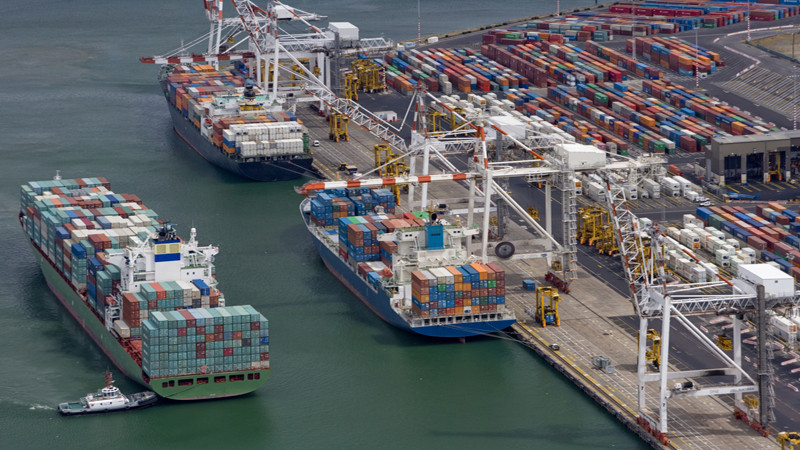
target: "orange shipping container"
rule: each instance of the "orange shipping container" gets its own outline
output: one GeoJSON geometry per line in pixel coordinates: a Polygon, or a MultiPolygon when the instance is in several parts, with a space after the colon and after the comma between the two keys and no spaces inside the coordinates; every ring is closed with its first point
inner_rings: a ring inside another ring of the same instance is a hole
{"type": "Polygon", "coordinates": [[[482,264],[478,263],[473,263],[469,265],[479,273],[479,280],[487,280],[488,278],[488,273],[486,269],[482,264]]]}

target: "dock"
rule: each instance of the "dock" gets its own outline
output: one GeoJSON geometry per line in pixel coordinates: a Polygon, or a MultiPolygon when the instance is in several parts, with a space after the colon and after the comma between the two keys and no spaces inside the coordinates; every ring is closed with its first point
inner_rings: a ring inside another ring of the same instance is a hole
{"type": "Polygon", "coordinates": [[[317,140],[321,143],[319,147],[312,147],[314,158],[314,167],[329,180],[345,180],[348,174],[338,171],[338,167],[342,163],[352,164],[358,168],[359,172],[366,172],[374,168],[374,159],[373,146],[379,143],[378,139],[357,125],[351,123],[349,127],[350,142],[334,142],[329,139],[329,125],[325,117],[321,116],[306,106],[298,106],[296,115],[307,126],[311,141],[317,140]]]}
{"type": "MultiPolygon", "coordinates": [[[[559,308],[561,319],[560,326],[541,327],[527,311],[535,310],[535,292],[522,290],[522,279],[534,279],[537,285],[550,285],[543,280],[548,268],[545,259],[498,260],[506,271],[507,305],[515,310],[518,322],[507,332],[546,361],[652,447],[685,449],[778,448],[775,437],[764,437],[734,416],[732,407],[719,397],[681,397],[670,400],[668,447],[637,423],[637,342],[635,334],[619,318],[629,318],[635,314],[631,301],[585,269],[579,268],[579,278],[570,284],[570,294],[561,293],[559,308]],[[594,368],[594,356],[606,356],[615,369],[610,373],[594,368]],[[552,349],[551,344],[557,344],[557,350],[552,349]]],[[[330,180],[345,180],[349,174],[337,170],[341,162],[355,165],[362,174],[374,169],[373,146],[381,142],[367,131],[351,123],[349,128],[350,142],[336,142],[330,141],[328,121],[306,106],[298,107],[296,113],[308,128],[311,140],[318,140],[321,146],[313,148],[316,169],[330,180]]],[[[450,183],[430,187],[430,199],[466,198],[466,189],[461,185],[450,183]]],[[[656,383],[647,383],[647,405],[657,410],[658,387],[656,383]]],[[[396,102],[407,104],[411,97],[397,97],[396,102]]],[[[480,223],[481,214],[476,213],[475,222],[480,223]]],[[[431,173],[437,172],[432,164],[431,173]]]]}
{"type": "MultiPolygon", "coordinates": [[[[516,338],[530,348],[644,440],[655,447],[666,448],[653,436],[637,424],[637,338],[617,324],[614,318],[633,315],[632,302],[581,268],[578,279],[570,284],[570,294],[561,293],[561,301],[559,305],[560,326],[541,327],[526,311],[535,309],[535,299],[532,292],[522,290],[521,276],[546,285],[543,275],[547,270],[544,260],[525,260],[500,263],[512,277],[507,277],[507,300],[516,312],[518,321],[512,328],[516,338]],[[615,368],[611,374],[594,368],[593,356],[605,356],[615,368]],[[551,344],[557,344],[558,350],[551,349],[551,344]]],[[[778,448],[777,442],[771,437],[765,438],[733,416],[732,408],[716,396],[670,399],[669,434],[670,448],[692,448],[715,449],[746,448],[751,449],[778,448]]],[[[647,397],[648,405],[657,407],[657,385],[649,382],[647,397]]]]}

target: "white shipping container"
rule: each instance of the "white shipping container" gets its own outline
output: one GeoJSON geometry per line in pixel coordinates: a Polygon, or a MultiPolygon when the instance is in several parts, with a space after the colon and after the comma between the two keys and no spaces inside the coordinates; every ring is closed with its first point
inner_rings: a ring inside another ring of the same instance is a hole
{"type": "Polygon", "coordinates": [[[740,266],[740,272],[739,277],[734,282],[741,280],[752,286],[760,285],[764,285],[767,299],[792,297],[794,294],[794,281],[793,277],[781,271],[781,269],[768,264],[744,264],[740,266]]]}
{"type": "Polygon", "coordinates": [[[707,281],[707,275],[705,270],[703,267],[695,265],[696,266],[692,267],[690,280],[696,283],[702,283],[707,281]]]}
{"type": "Polygon", "coordinates": [[[672,238],[676,240],[680,240],[680,230],[676,227],[668,227],[667,230],[667,235],[672,238]]]}
{"type": "Polygon", "coordinates": [[[790,335],[796,338],[797,336],[797,325],[791,320],[781,316],[771,316],[770,323],[772,327],[773,334],[784,340],[788,340],[790,335]]]}
{"type": "Polygon", "coordinates": [[[571,169],[589,169],[602,167],[606,165],[606,153],[591,145],[577,144],[557,144],[554,149],[557,154],[566,164],[571,169]]]}
{"type": "Polygon", "coordinates": [[[700,248],[700,244],[699,237],[694,233],[690,230],[683,229],[680,233],[680,242],[684,245],[691,249],[695,250],[700,248]]]}
{"type": "Polygon", "coordinates": [[[796,316],[793,316],[788,319],[790,320],[794,323],[798,330],[798,336],[800,339],[800,317],[796,316]]]}
{"type": "Polygon", "coordinates": [[[129,326],[122,320],[114,320],[113,325],[114,329],[120,337],[125,338],[130,338],[131,334],[130,333],[131,331],[129,326]]]}
{"type": "Polygon", "coordinates": [[[348,22],[329,22],[328,26],[328,30],[332,33],[338,33],[340,41],[359,41],[359,28],[356,26],[348,22]]]}
{"type": "Polygon", "coordinates": [[[588,190],[588,197],[597,202],[601,202],[605,201],[605,197],[606,193],[605,188],[599,184],[594,182],[590,182],[588,190]]]}
{"type": "Polygon", "coordinates": [[[684,193],[692,189],[692,185],[691,182],[684,178],[680,176],[675,176],[671,178],[678,183],[679,183],[681,192],[684,193]]]}

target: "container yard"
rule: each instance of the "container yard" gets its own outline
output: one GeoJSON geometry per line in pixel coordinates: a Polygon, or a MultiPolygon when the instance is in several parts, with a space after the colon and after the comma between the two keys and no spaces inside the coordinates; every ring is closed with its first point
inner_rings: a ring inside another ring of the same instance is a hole
{"type": "MultiPolygon", "coordinates": [[[[584,143],[594,143],[623,155],[627,154],[628,145],[637,146],[648,152],[673,154],[677,148],[693,154],[709,148],[712,136],[762,134],[774,129],[773,125],[717,100],[667,80],[661,80],[661,73],[656,69],[593,41],[587,41],[583,50],[573,45],[532,40],[522,45],[507,45],[508,51],[496,44],[482,45],[480,54],[470,49],[440,49],[399,51],[396,56],[387,55],[385,59],[399,74],[387,69],[387,84],[391,87],[403,85],[402,92],[409,93],[419,80],[438,80],[442,93],[479,93],[495,91],[495,99],[513,101],[513,108],[530,116],[535,115],[561,127],[584,143]]],[[[691,70],[693,62],[685,62],[691,70]]]]}
{"type": "MultiPolygon", "coordinates": [[[[472,118],[470,111],[483,109],[512,116],[521,123],[562,137],[570,142],[586,143],[619,155],[650,153],[669,155],[706,152],[715,136],[763,135],[777,129],[774,124],[713,97],[671,81],[669,72],[684,76],[714,75],[727,65],[729,56],[691,43],[688,39],[652,36],[658,27],[621,29],[565,29],[563,20],[560,25],[527,24],[525,28],[493,30],[482,35],[482,46],[452,47],[406,48],[371,61],[386,68],[387,86],[409,96],[419,84],[439,93],[446,108],[436,110],[451,127],[461,123],[452,112],[472,118]],[[623,36],[635,36],[627,42],[629,54],[634,52],[644,62],[604,45],[614,33],[623,36]]],[[[752,417],[753,411],[733,414],[730,400],[681,398],[667,439],[650,428],[636,413],[636,330],[623,317],[631,313],[625,298],[614,293],[616,310],[607,302],[596,302],[599,281],[583,272],[558,303],[561,326],[539,327],[536,312],[541,306],[523,286],[545,286],[553,281],[543,275],[549,268],[538,260],[499,263],[506,273],[506,303],[516,311],[519,323],[513,327],[516,335],[653,446],[720,448],[734,447],[773,448],[776,441],[760,437],[768,430],[756,422],[737,418],[752,417]],[[565,328],[568,307],[572,309],[573,328],[565,328]],[[612,337],[616,341],[609,346],[596,344],[612,337]],[[585,326],[596,318],[599,323],[585,326]]],[[[678,279],[693,283],[709,282],[719,274],[735,276],[740,266],[765,261],[795,277],[788,249],[776,242],[784,257],[748,245],[748,240],[766,248],[766,243],[731,225],[715,227],[699,218],[684,217],[682,225],[665,228],[665,233],[683,247],[667,247],[666,269],[678,279]],[[699,259],[717,267],[714,271],[685,256],[681,248],[691,249],[699,259]]],[[[659,176],[644,180],[640,186],[625,186],[627,197],[646,199],[644,204],[695,209],[697,203],[722,200],[704,191],[702,187],[686,178],[677,165],[668,166],[673,176],[659,176]]],[[[351,127],[351,137],[362,150],[347,151],[332,145],[334,154],[317,153],[320,170],[332,179],[346,179],[350,174],[336,169],[344,161],[359,167],[360,173],[372,169],[370,137],[351,127]]],[[[674,32],[735,25],[745,16],[734,8],[702,15],[689,10],[685,21],[680,14],[669,14],[674,32]]],[[[605,202],[605,186],[588,177],[575,184],[584,197],[594,203],[605,202]]],[[[786,342],[793,335],[792,318],[772,316],[773,334],[786,342]]],[[[422,276],[418,274],[412,304],[421,311],[419,299],[422,276]]],[[[795,15],[797,9],[791,6],[773,14],[775,18],[795,15]]],[[[301,114],[313,133],[318,116],[301,114]]],[[[464,196],[463,192],[436,193],[448,201],[464,196]]],[[[787,209],[772,205],[774,223],[787,209]]],[[[768,226],[761,234],[785,236],[768,226]]],[[[698,215],[707,213],[714,206],[697,208],[698,215]]],[[[751,335],[744,343],[754,345],[758,340],[751,335]]],[[[613,242],[605,250],[614,253],[613,242]]],[[[701,319],[704,328],[713,328],[701,319]]],[[[653,16],[637,9],[637,14],[653,16]]],[[[770,340],[770,348],[780,345],[770,340]]]]}

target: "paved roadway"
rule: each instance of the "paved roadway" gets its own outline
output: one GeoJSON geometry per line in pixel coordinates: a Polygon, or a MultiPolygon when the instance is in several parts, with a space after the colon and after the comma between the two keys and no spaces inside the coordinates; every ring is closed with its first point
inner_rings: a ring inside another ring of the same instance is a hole
{"type": "MultiPolygon", "coordinates": [[[[792,373],[791,370],[800,367],[797,363],[780,366],[781,362],[793,359],[793,355],[776,351],[773,363],[776,373],[776,421],[770,428],[774,435],[778,431],[792,431],[800,421],[800,412],[796,406],[800,396],[791,386],[800,387],[798,380],[799,373],[792,373]]],[[[594,248],[587,245],[578,245],[578,260],[581,268],[606,284],[625,297],[629,297],[628,285],[619,256],[609,256],[598,253],[594,248]]],[[[671,363],[678,369],[712,368],[709,364],[711,352],[701,345],[674,321],[672,327],[671,363]]],[[[678,197],[679,198],[646,199],[630,202],[633,211],[641,217],[647,217],[664,223],[681,224],[683,214],[693,214],[697,205],[678,197]]],[[[522,179],[513,179],[510,186],[515,198],[523,208],[533,206],[539,209],[540,213],[544,211],[544,192],[534,186],[528,186],[522,179]]],[[[633,315],[611,317],[615,324],[635,338],[638,333],[638,319],[633,315]]],[[[754,345],[744,345],[745,366],[752,377],[756,375],[755,362],[757,358],[754,345]]],[[[709,324],[716,316],[708,315],[692,318],[696,324],[705,326],[709,331],[709,337],[714,340],[714,332],[719,331],[719,326],[715,327],[709,324]]],[[[560,195],[553,195],[552,213],[554,217],[561,217],[560,195]]],[[[578,196],[578,206],[596,206],[597,204],[583,196],[578,196]]],[[[555,222],[553,233],[560,242],[562,234],[560,226],[555,222]]],[[[660,331],[661,327],[660,321],[651,321],[650,327],[660,331]]],[[[711,383],[722,381],[714,378],[705,380],[711,383]]],[[[732,397],[727,397],[726,401],[732,405],[732,397]]],[[[742,336],[745,340],[753,334],[742,336]]]]}

